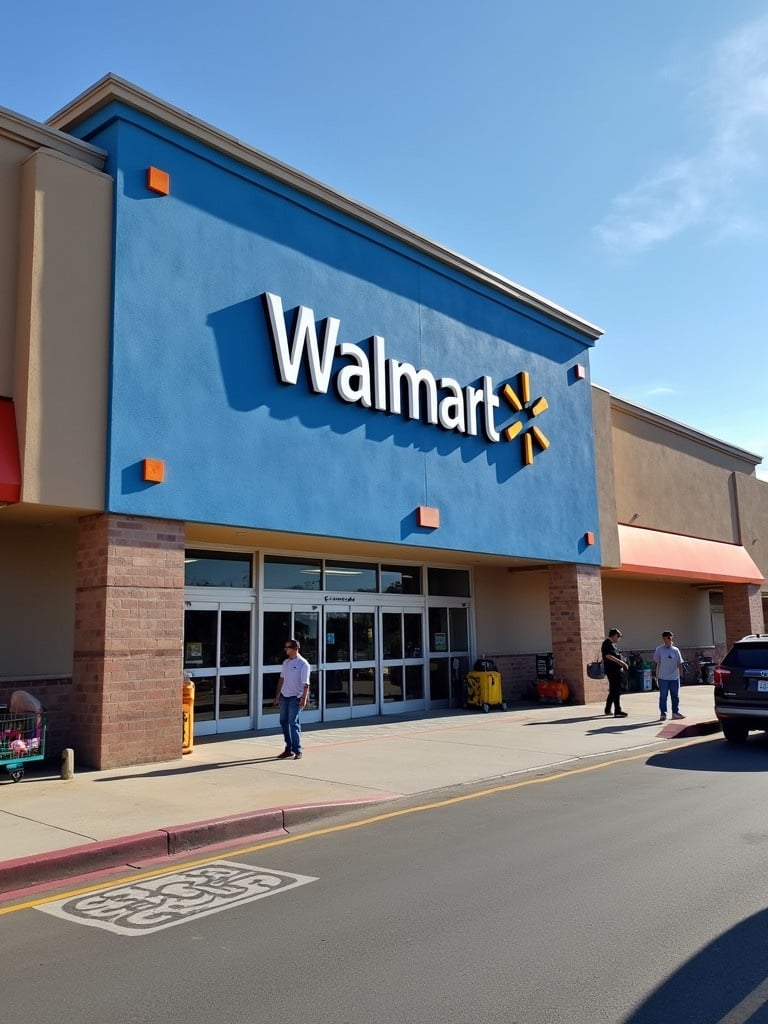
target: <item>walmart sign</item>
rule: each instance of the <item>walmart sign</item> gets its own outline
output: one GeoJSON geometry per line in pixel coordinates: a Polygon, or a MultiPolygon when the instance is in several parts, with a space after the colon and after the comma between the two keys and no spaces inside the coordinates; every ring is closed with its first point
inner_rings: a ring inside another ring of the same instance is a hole
{"type": "Polygon", "coordinates": [[[328,394],[332,384],[341,401],[414,420],[421,419],[428,424],[474,438],[481,432],[490,444],[521,437],[524,464],[533,462],[534,445],[543,452],[551,444],[539,427],[529,422],[549,407],[545,397],[531,401],[529,373],[518,373],[516,389],[506,382],[497,393],[491,376],[481,376],[479,386],[463,385],[451,377],[436,377],[430,371],[387,356],[385,338],[372,335],[369,352],[355,344],[338,340],[340,320],[331,316],[325,319],[319,337],[313,309],[299,306],[289,338],[281,296],[265,292],[263,296],[271,339],[281,382],[290,386],[297,383],[302,366],[306,366],[312,390],[318,394],[328,394]],[[497,427],[497,418],[503,400],[506,419],[517,414],[517,418],[503,428],[497,427]],[[337,357],[345,362],[334,373],[334,361],[337,357]]]}

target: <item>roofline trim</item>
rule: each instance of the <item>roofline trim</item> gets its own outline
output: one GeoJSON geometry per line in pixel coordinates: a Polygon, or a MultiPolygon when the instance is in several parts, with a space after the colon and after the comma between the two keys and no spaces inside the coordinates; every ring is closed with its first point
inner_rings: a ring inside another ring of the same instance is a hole
{"type": "Polygon", "coordinates": [[[161,122],[201,141],[207,145],[278,180],[287,185],[354,218],[519,302],[564,324],[594,341],[603,334],[603,330],[562,307],[457,253],[432,241],[399,223],[214,127],[119,77],[109,73],[49,118],[47,124],[63,131],[71,129],[112,101],[118,101],[147,114],[161,122]]]}
{"type": "Polygon", "coordinates": [[[105,150],[73,137],[65,132],[23,116],[7,108],[0,106],[0,135],[22,144],[53,150],[102,171],[108,154],[105,150]]]}
{"type": "Polygon", "coordinates": [[[609,393],[611,406],[633,418],[650,423],[668,432],[698,443],[720,452],[740,458],[756,467],[763,462],[763,457],[731,444],[721,439],[713,437],[696,429],[609,393]]]}

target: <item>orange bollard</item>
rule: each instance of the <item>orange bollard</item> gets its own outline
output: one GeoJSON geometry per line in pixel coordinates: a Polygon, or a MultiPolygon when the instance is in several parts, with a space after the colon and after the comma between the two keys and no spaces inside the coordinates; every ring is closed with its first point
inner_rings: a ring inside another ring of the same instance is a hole
{"type": "Polygon", "coordinates": [[[194,728],[194,705],[195,685],[192,680],[185,678],[182,689],[182,755],[193,752],[194,742],[193,732],[194,728]]]}

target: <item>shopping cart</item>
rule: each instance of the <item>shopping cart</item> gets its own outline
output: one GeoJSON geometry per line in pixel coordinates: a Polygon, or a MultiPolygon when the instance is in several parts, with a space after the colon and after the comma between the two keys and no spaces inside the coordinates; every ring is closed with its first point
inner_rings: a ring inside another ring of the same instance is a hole
{"type": "Polygon", "coordinates": [[[45,755],[46,720],[44,711],[29,713],[0,710],[0,767],[4,767],[13,782],[18,782],[24,775],[25,765],[29,762],[42,760],[45,755]]]}

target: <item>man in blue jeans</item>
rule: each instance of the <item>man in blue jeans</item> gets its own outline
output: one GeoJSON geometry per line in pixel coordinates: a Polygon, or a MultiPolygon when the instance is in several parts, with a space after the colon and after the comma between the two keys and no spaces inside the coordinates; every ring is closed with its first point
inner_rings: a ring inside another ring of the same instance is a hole
{"type": "Polygon", "coordinates": [[[679,697],[683,660],[679,649],[673,645],[673,633],[666,629],[662,633],[663,643],[656,648],[653,655],[656,679],[659,691],[660,721],[665,721],[667,717],[667,704],[668,694],[671,699],[672,719],[684,719],[679,710],[679,697]]]}
{"type": "Polygon", "coordinates": [[[284,646],[286,657],[283,663],[274,704],[279,704],[280,712],[280,723],[285,741],[285,750],[277,757],[281,759],[292,758],[299,760],[302,755],[300,712],[306,705],[309,691],[310,669],[308,661],[299,653],[300,645],[296,639],[290,638],[284,646]]]}

